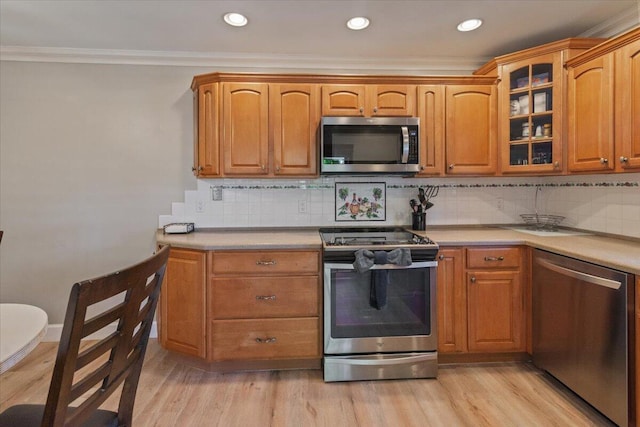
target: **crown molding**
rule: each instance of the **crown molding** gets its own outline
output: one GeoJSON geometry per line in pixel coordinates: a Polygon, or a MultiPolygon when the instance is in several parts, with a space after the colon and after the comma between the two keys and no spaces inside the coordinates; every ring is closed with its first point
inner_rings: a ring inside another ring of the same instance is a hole
{"type": "Polygon", "coordinates": [[[623,33],[635,27],[640,25],[640,1],[638,1],[637,5],[630,8],[620,14],[601,23],[582,33],[577,37],[589,37],[610,38],[623,33]]]}
{"type": "Polygon", "coordinates": [[[410,73],[469,74],[489,59],[484,57],[463,59],[450,57],[426,58],[359,58],[325,57],[306,55],[258,55],[227,53],[209,53],[153,51],[90,49],[37,47],[4,46],[0,48],[0,61],[76,63],[93,64],[144,65],[239,68],[246,68],[306,70],[362,71],[366,70],[405,74],[410,73]]]}

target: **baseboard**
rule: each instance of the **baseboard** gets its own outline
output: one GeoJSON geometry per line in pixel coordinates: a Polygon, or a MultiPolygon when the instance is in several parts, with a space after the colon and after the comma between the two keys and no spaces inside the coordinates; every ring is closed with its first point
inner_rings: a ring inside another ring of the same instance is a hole
{"type": "MultiPolygon", "coordinates": [[[[47,342],[59,342],[60,340],[63,324],[48,324],[47,331],[42,341],[47,342]]],[[[116,324],[112,324],[102,329],[87,337],[87,339],[101,339],[105,337],[109,334],[115,331],[117,326],[116,324]]],[[[157,325],[156,321],[154,321],[151,328],[150,334],[150,338],[157,338],[158,334],[157,329],[157,325]]]]}

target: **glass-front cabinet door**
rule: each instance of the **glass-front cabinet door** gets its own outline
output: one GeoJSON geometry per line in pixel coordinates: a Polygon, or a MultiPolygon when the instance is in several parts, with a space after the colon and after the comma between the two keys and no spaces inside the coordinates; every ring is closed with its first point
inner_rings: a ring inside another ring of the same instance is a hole
{"type": "Polygon", "coordinates": [[[502,67],[500,115],[501,165],[502,172],[518,173],[545,172],[560,172],[562,168],[562,90],[562,65],[559,52],[538,57],[534,60],[518,61],[502,67]]]}

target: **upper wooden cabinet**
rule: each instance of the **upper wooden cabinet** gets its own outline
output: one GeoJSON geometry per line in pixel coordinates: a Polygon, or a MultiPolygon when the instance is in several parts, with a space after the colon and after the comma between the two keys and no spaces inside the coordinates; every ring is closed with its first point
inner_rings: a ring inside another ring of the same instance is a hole
{"type": "Polygon", "coordinates": [[[616,53],[615,62],[616,66],[615,87],[616,111],[615,116],[616,120],[615,125],[616,132],[615,137],[616,144],[615,149],[617,157],[616,168],[623,171],[640,169],[640,30],[635,32],[636,38],[628,44],[620,48],[616,53]]]}
{"type": "Polygon", "coordinates": [[[322,85],[322,116],[415,116],[416,106],[415,98],[416,90],[416,85],[322,85]]]}
{"type": "Polygon", "coordinates": [[[567,62],[569,82],[568,117],[568,167],[570,172],[590,172],[637,171],[640,166],[640,29],[635,29],[621,36],[604,43],[567,62]]]}
{"type": "Polygon", "coordinates": [[[219,143],[219,110],[218,106],[219,102],[219,83],[202,84],[194,93],[194,164],[193,171],[196,176],[201,177],[212,177],[219,176],[220,172],[219,143]]]}
{"type": "Polygon", "coordinates": [[[269,101],[270,138],[273,149],[273,174],[281,176],[311,176],[317,174],[317,137],[320,118],[320,94],[319,85],[311,84],[271,84],[270,88],[269,101]]]}
{"type": "Polygon", "coordinates": [[[445,139],[446,143],[445,152],[446,174],[451,175],[491,175],[496,173],[496,143],[497,137],[496,126],[497,114],[496,89],[495,85],[453,85],[445,87],[445,139]]]}
{"type": "Polygon", "coordinates": [[[498,149],[500,172],[507,174],[521,173],[526,174],[552,173],[558,174],[566,170],[564,148],[566,142],[565,133],[566,95],[567,91],[566,78],[566,71],[563,66],[566,60],[602,42],[604,39],[593,39],[573,38],[550,43],[495,58],[473,74],[495,75],[499,78],[498,89],[499,94],[498,111],[498,149]]]}
{"type": "Polygon", "coordinates": [[[221,135],[224,161],[222,169],[224,176],[313,176],[317,174],[317,129],[320,118],[319,111],[320,107],[319,86],[311,84],[226,83],[222,84],[222,128],[221,135]]]}
{"type": "Polygon", "coordinates": [[[268,84],[262,83],[226,83],[222,84],[223,99],[222,110],[222,130],[221,135],[223,150],[223,167],[224,175],[265,175],[269,173],[268,125],[268,84]]]}
{"type": "Polygon", "coordinates": [[[443,155],[444,149],[444,131],[445,85],[421,85],[417,87],[418,109],[418,116],[420,119],[420,151],[419,155],[420,163],[420,176],[438,175],[442,174],[444,167],[443,155]]]}
{"type": "Polygon", "coordinates": [[[502,135],[500,148],[502,172],[551,172],[562,169],[562,144],[564,85],[561,51],[541,56],[532,60],[525,60],[509,64],[502,67],[504,79],[500,84],[501,93],[500,106],[508,111],[500,115],[500,135],[502,135]]]}

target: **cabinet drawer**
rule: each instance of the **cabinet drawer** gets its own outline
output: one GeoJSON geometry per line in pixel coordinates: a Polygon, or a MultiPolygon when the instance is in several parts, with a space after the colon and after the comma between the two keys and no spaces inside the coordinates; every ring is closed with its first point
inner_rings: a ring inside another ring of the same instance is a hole
{"type": "Polygon", "coordinates": [[[249,320],[220,320],[212,322],[212,335],[210,346],[213,361],[234,360],[306,358],[320,357],[319,324],[318,317],[313,318],[263,319],[249,320]]]}
{"type": "Polygon", "coordinates": [[[215,319],[229,319],[275,317],[318,316],[318,276],[302,276],[296,277],[284,276],[264,278],[260,277],[244,278],[215,278],[211,280],[212,286],[210,297],[211,317],[215,319]]]}
{"type": "Polygon", "coordinates": [[[521,263],[521,256],[520,249],[515,247],[507,248],[467,248],[466,268],[518,268],[521,263]]]}
{"type": "Polygon", "coordinates": [[[214,252],[211,258],[212,261],[211,270],[214,274],[240,274],[245,275],[252,274],[291,273],[318,273],[319,269],[319,252],[315,251],[231,251],[227,252],[214,252]]]}

